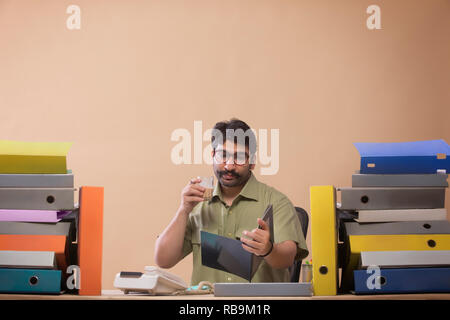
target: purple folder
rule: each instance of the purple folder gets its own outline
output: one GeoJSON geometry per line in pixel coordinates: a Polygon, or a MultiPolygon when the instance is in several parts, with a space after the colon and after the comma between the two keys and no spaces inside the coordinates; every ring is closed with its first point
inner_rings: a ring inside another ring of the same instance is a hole
{"type": "Polygon", "coordinates": [[[0,209],[0,221],[21,222],[42,222],[55,223],[60,221],[65,216],[72,211],[61,211],[39,210],[12,210],[0,209]]]}

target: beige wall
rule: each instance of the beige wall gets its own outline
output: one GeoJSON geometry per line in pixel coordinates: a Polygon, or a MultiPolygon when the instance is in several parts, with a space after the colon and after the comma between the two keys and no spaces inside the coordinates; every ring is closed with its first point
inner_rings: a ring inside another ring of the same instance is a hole
{"type": "MultiPolygon", "coordinates": [[[[142,270],[145,265],[153,265],[154,240],[171,219],[179,204],[180,190],[192,176],[213,174],[209,165],[173,165],[169,154],[175,143],[170,140],[172,130],[186,127],[192,134],[194,120],[202,120],[204,130],[218,121],[235,116],[243,119],[256,129],[280,129],[280,168],[277,175],[256,177],[287,194],[294,203],[309,210],[309,186],[325,184],[350,187],[352,173],[359,167],[359,156],[352,142],[390,142],[444,138],[450,143],[450,93],[449,1],[381,1],[375,0],[333,1],[256,0],[252,1],[107,1],[0,1],[0,139],[35,141],[74,141],[68,162],[76,177],[76,185],[97,185],[105,187],[104,246],[103,288],[111,289],[115,273],[124,270],[142,270]],[[366,7],[377,3],[381,8],[382,29],[370,31],[366,26],[366,7]],[[66,28],[66,9],[72,3],[81,7],[81,29],[71,31],[66,28]]],[[[188,258],[171,270],[189,281],[192,261],[188,258]]]]}

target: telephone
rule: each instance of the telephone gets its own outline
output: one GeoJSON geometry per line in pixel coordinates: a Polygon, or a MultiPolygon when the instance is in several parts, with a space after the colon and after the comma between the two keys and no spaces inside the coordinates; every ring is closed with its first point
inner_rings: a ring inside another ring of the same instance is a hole
{"type": "Polygon", "coordinates": [[[171,273],[154,266],[146,266],[144,269],[144,273],[138,272],[129,272],[123,271],[117,274],[114,281],[114,287],[115,287],[121,290],[126,294],[133,293],[142,293],[154,295],[170,295],[180,290],[184,290],[188,288],[188,285],[179,277],[171,273]]]}

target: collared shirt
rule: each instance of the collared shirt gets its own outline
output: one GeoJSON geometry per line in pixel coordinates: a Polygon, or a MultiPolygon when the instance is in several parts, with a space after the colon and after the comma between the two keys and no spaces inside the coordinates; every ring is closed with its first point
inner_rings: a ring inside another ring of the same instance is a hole
{"type": "MultiPolygon", "coordinates": [[[[242,190],[229,207],[224,201],[219,183],[216,183],[211,201],[204,201],[195,206],[189,217],[186,229],[183,248],[183,258],[193,251],[193,270],[191,280],[191,284],[195,285],[204,280],[214,283],[223,282],[249,282],[236,275],[202,265],[200,237],[200,230],[205,231],[234,239],[241,236],[244,230],[250,231],[258,227],[257,218],[261,218],[265,210],[269,204],[273,204],[274,243],[280,243],[284,241],[291,240],[297,244],[296,260],[305,258],[308,254],[308,250],[299,219],[296,215],[294,206],[286,196],[272,187],[258,181],[252,174],[242,190]]],[[[273,269],[264,259],[253,277],[251,282],[290,282],[289,269],[273,269]]]]}

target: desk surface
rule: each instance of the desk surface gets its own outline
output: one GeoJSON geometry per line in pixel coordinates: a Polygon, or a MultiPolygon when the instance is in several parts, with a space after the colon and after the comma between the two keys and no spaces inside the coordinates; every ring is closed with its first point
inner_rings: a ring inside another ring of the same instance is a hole
{"type": "Polygon", "coordinates": [[[413,294],[391,295],[348,295],[326,296],[298,297],[215,297],[211,294],[203,295],[162,296],[140,295],[131,294],[127,295],[123,294],[120,290],[103,290],[101,296],[82,296],[66,294],[60,295],[31,295],[9,294],[0,294],[0,300],[450,300],[450,293],[440,294],[413,294]]]}

